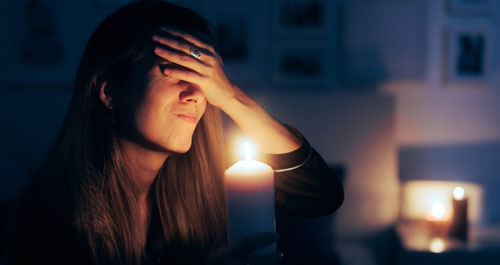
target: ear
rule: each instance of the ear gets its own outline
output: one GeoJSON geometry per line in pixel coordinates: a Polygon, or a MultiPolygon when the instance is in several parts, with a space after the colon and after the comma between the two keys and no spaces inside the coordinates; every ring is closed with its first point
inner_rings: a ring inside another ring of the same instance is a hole
{"type": "Polygon", "coordinates": [[[102,72],[96,79],[96,86],[99,97],[103,103],[106,107],[106,108],[111,109],[114,107],[112,103],[113,93],[112,87],[111,84],[111,74],[108,72],[102,72]]]}

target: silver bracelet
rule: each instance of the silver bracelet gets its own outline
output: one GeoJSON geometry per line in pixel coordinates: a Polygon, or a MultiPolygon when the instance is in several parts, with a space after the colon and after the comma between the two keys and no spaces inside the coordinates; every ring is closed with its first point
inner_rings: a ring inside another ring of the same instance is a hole
{"type": "Polygon", "coordinates": [[[299,165],[288,168],[282,169],[280,169],[272,170],[277,173],[282,172],[290,171],[298,168],[302,166],[308,162],[312,155],[312,151],[313,149],[314,148],[310,147],[310,150],[308,155],[306,159],[301,163],[299,165]]]}

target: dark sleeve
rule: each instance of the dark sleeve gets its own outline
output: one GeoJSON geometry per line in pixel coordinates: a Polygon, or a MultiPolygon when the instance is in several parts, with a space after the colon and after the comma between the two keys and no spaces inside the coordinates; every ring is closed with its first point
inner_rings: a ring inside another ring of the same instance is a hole
{"type": "Polygon", "coordinates": [[[334,173],[319,154],[310,145],[303,135],[296,129],[288,125],[285,125],[289,130],[302,140],[301,146],[296,150],[289,153],[281,154],[267,154],[264,159],[275,170],[275,191],[276,211],[277,215],[310,217],[315,216],[325,216],[330,214],[340,207],[343,201],[344,197],[343,189],[340,181],[340,177],[334,173]]]}

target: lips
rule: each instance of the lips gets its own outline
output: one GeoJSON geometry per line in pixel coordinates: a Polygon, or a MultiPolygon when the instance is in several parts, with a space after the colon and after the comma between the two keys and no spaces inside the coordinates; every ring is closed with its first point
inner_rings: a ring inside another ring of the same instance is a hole
{"type": "Polygon", "coordinates": [[[197,121],[196,115],[195,114],[187,113],[176,113],[175,115],[180,118],[184,120],[189,122],[196,123],[197,121]]]}

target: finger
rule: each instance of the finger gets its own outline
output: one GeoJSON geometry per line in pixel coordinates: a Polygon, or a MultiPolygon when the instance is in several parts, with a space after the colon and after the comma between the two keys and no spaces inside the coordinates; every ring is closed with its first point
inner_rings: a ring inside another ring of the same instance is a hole
{"type": "MultiPolygon", "coordinates": [[[[152,36],[153,40],[161,44],[182,52],[190,56],[191,56],[191,49],[196,46],[180,38],[172,38],[164,35],[156,34],[152,36]]],[[[201,61],[208,65],[212,64],[212,62],[219,59],[215,59],[212,53],[198,49],[202,56],[199,58],[195,58],[195,60],[201,61]]]]}
{"type": "Polygon", "coordinates": [[[223,60],[222,59],[218,53],[215,53],[216,57],[218,61],[221,66],[224,66],[223,60]]]}
{"type": "Polygon", "coordinates": [[[215,51],[211,45],[209,45],[195,37],[190,34],[184,33],[177,30],[165,28],[166,27],[162,27],[159,29],[173,35],[181,38],[202,49],[204,49],[209,51],[213,54],[215,54],[215,51]]]}
{"type": "Polygon", "coordinates": [[[201,84],[204,77],[198,73],[190,70],[177,69],[173,68],[165,68],[164,70],[163,68],[163,73],[168,76],[194,84],[201,84]]]}
{"type": "Polygon", "coordinates": [[[247,257],[249,253],[256,249],[273,243],[277,241],[278,237],[277,233],[269,232],[262,232],[245,238],[239,242],[234,245],[230,250],[233,255],[242,257],[243,256],[247,257]]]}
{"type": "Polygon", "coordinates": [[[154,48],[154,53],[163,58],[169,61],[197,72],[201,74],[206,73],[209,67],[202,62],[191,56],[183,53],[174,51],[163,47],[158,46],[154,48]]]}
{"type": "Polygon", "coordinates": [[[267,254],[254,258],[250,258],[247,260],[247,264],[254,265],[252,264],[267,265],[271,265],[280,264],[281,260],[282,262],[282,257],[281,252],[274,252],[272,253],[267,254]]]}
{"type": "Polygon", "coordinates": [[[179,39],[168,38],[167,36],[159,35],[160,34],[156,34],[152,36],[153,40],[162,44],[170,47],[177,50],[182,51],[187,54],[189,54],[192,46],[186,42],[179,39]]]}

